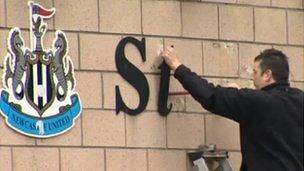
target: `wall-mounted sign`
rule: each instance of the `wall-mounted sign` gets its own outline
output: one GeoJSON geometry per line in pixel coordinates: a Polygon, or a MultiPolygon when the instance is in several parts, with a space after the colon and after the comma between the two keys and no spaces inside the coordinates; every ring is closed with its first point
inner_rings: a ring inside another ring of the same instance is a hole
{"type": "Polygon", "coordinates": [[[45,50],[43,44],[43,38],[47,29],[47,24],[42,21],[50,18],[55,14],[55,9],[46,9],[35,3],[29,1],[30,13],[30,21],[31,49],[26,47],[19,28],[13,28],[10,32],[7,41],[8,50],[9,52],[4,61],[3,84],[4,88],[1,92],[0,103],[0,112],[5,118],[7,124],[15,130],[23,134],[34,137],[43,138],[55,136],[64,133],[73,127],[77,118],[80,114],[82,110],[81,103],[78,94],[74,91],[75,87],[74,68],[71,60],[68,54],[68,44],[66,36],[63,31],[56,31],[53,46],[50,50],[45,50]]]}
{"type": "MultiPolygon", "coordinates": [[[[145,110],[147,105],[150,93],[149,90],[149,85],[147,80],[143,73],[136,67],[128,61],[125,55],[125,48],[126,44],[130,43],[134,45],[139,51],[141,55],[143,62],[146,62],[145,40],[144,38],[140,41],[135,38],[131,37],[126,37],[121,40],[118,45],[116,50],[115,57],[115,61],[117,69],[120,75],[129,83],[136,89],[139,95],[139,106],[135,109],[131,109],[126,105],[122,99],[120,91],[119,86],[115,86],[116,96],[116,112],[117,114],[121,111],[131,115],[135,115],[139,114],[145,110]]],[[[158,104],[158,111],[160,115],[164,116],[168,115],[172,108],[172,104],[171,103],[168,109],[167,103],[169,87],[170,75],[170,69],[164,61],[159,68],[161,69],[161,73],[159,93],[158,104]]]]}

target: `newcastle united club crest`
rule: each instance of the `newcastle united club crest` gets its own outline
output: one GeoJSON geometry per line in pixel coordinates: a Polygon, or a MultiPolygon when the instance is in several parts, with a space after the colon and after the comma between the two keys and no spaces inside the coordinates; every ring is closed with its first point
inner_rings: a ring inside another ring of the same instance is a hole
{"type": "Polygon", "coordinates": [[[47,29],[47,25],[42,20],[52,18],[56,9],[46,9],[35,3],[29,1],[31,27],[30,31],[31,35],[31,49],[26,47],[19,28],[12,28],[7,39],[8,53],[4,61],[4,71],[2,80],[4,89],[0,93],[0,112],[5,118],[7,124],[15,130],[23,134],[34,137],[43,138],[55,136],[65,132],[73,127],[77,118],[80,114],[82,109],[78,94],[74,91],[75,87],[74,70],[72,62],[68,55],[68,44],[66,35],[61,31],[56,31],[54,41],[51,49],[45,50],[43,46],[43,38],[47,29]]]}

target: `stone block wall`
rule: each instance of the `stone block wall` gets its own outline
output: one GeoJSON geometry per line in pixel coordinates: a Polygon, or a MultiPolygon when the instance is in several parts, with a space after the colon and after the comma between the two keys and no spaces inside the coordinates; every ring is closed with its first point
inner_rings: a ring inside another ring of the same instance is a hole
{"type": "MultiPolygon", "coordinates": [[[[157,114],[157,106],[160,72],[157,68],[161,61],[157,56],[157,49],[162,46],[174,45],[175,49],[183,62],[201,76],[219,85],[224,85],[229,82],[236,82],[243,87],[253,87],[250,76],[243,67],[252,68],[254,57],[264,49],[273,47],[280,49],[290,57],[291,75],[291,82],[293,86],[304,89],[304,13],[302,0],[204,0],[198,1],[131,0],[36,0],[46,8],[56,7],[55,17],[47,21],[49,30],[44,41],[44,46],[50,49],[55,30],[59,29],[65,32],[69,41],[70,49],[69,54],[75,66],[76,88],[80,95],[83,107],[83,112],[77,121],[75,127],[66,133],[53,138],[41,139],[27,137],[12,130],[5,123],[4,117],[0,117],[0,171],[39,170],[62,170],[139,171],[189,171],[190,165],[187,155],[188,150],[197,149],[199,145],[213,143],[220,149],[229,150],[230,160],[235,170],[239,169],[241,158],[238,123],[212,114],[204,109],[188,95],[169,97],[169,102],[173,103],[173,110],[166,118],[157,114]],[[140,100],[136,90],[117,73],[114,57],[116,48],[120,40],[127,36],[146,39],[146,62],[142,62],[139,52],[133,45],[126,45],[126,57],[146,75],[150,88],[150,96],[146,111],[136,116],[130,116],[122,113],[115,115],[115,85],[119,85],[124,100],[129,107],[136,108],[140,100]]],[[[0,0],[0,75],[3,73],[3,60],[7,53],[6,40],[11,27],[20,27],[27,46],[29,46],[29,22],[27,0],[0,0]]],[[[170,84],[170,91],[183,91],[182,87],[172,76],[170,84]]]]}

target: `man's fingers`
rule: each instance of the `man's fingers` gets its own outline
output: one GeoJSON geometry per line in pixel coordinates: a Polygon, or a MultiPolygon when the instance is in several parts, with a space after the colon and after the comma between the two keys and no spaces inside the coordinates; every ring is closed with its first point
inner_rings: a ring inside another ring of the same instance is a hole
{"type": "Polygon", "coordinates": [[[172,44],[170,47],[169,45],[166,49],[167,51],[172,52],[173,52],[174,48],[174,46],[172,44]]]}
{"type": "Polygon", "coordinates": [[[169,51],[165,50],[161,52],[160,55],[161,56],[167,56],[171,53],[169,51]]]}
{"type": "Polygon", "coordinates": [[[160,56],[163,60],[165,57],[164,51],[162,51],[159,56],[159,58],[160,56]]]}

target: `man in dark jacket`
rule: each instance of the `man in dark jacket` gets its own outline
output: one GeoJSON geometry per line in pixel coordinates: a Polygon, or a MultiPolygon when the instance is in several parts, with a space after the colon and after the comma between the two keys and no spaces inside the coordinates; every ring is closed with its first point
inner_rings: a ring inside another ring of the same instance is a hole
{"type": "Polygon", "coordinates": [[[256,57],[254,61],[253,80],[256,90],[250,89],[243,89],[215,86],[200,77],[180,62],[172,47],[168,47],[160,55],[174,72],[175,77],[192,96],[196,100],[206,109],[215,114],[234,120],[240,124],[240,131],[242,159],[241,171],[299,171],[303,170],[303,104],[304,92],[296,88],[291,88],[288,81],[289,71],[289,67],[287,57],[280,51],[273,49],[266,50],[256,57]]]}

